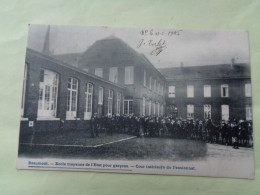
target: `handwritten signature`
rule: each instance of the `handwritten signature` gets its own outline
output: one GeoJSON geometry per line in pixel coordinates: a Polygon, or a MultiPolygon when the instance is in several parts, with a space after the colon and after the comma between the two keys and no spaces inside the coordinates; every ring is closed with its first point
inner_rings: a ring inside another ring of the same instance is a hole
{"type": "Polygon", "coordinates": [[[150,52],[151,55],[155,55],[158,56],[161,52],[167,48],[167,44],[165,40],[161,39],[157,41],[155,41],[151,39],[147,41],[145,39],[141,39],[138,44],[137,47],[138,48],[146,46],[154,48],[156,48],[150,52]]]}

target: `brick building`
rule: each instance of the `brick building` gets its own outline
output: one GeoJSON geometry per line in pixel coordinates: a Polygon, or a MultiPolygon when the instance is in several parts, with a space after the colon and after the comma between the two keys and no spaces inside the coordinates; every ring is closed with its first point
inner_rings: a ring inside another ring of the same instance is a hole
{"type": "Polygon", "coordinates": [[[113,83],[57,60],[51,57],[27,48],[26,58],[26,62],[24,78],[22,107],[21,114],[21,134],[24,130],[28,130],[29,121],[34,121],[33,127],[38,130],[57,130],[60,124],[60,120],[65,120],[64,129],[83,128],[94,112],[100,115],[105,115],[122,114],[123,108],[122,98],[124,94],[125,88],[115,83],[113,83]]]}
{"type": "Polygon", "coordinates": [[[248,64],[235,64],[233,60],[231,64],[168,68],[157,70],[145,56],[137,52],[120,39],[112,37],[96,41],[84,53],[73,53],[58,55],[54,55],[50,52],[49,31],[48,27],[42,51],[37,51],[27,48],[21,116],[21,133],[28,132],[28,126],[40,131],[59,129],[60,121],[64,120],[64,129],[83,129],[95,112],[98,116],[132,114],[139,116],[157,116],[172,115],[179,118],[200,119],[211,118],[215,121],[234,119],[243,119],[252,120],[252,110],[250,69],[248,64]]]}
{"type": "Polygon", "coordinates": [[[138,53],[127,45],[126,43],[119,39],[114,37],[109,37],[109,38],[98,40],[83,53],[79,56],[78,67],[100,77],[125,87],[124,102],[124,114],[147,115],[158,116],[162,116],[164,112],[165,102],[164,92],[165,86],[165,79],[162,75],[143,54],[138,53]]]}
{"type": "Polygon", "coordinates": [[[240,119],[252,120],[252,110],[251,85],[250,68],[248,64],[235,64],[233,59],[231,64],[200,66],[182,67],[168,68],[160,69],[161,73],[165,76],[166,80],[168,93],[166,97],[167,113],[177,117],[195,119],[205,119],[210,118],[214,121],[240,119]]]}

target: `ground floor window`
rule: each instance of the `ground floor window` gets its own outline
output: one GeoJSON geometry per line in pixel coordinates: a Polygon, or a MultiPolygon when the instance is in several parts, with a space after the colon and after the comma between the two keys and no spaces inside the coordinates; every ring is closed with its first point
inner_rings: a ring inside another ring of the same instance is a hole
{"type": "Polygon", "coordinates": [[[120,113],[121,109],[121,93],[117,93],[117,110],[116,114],[120,115],[121,111],[120,113]]]}
{"type": "Polygon", "coordinates": [[[113,91],[111,90],[109,90],[108,101],[108,116],[112,116],[113,106],[113,91]]]}
{"type": "Polygon", "coordinates": [[[221,112],[222,120],[226,120],[225,121],[229,120],[229,105],[221,105],[221,112]]]}
{"type": "Polygon", "coordinates": [[[93,97],[93,84],[89,83],[88,83],[86,87],[86,109],[84,115],[84,119],[88,120],[92,117],[92,113],[93,97]]]}
{"type": "Polygon", "coordinates": [[[252,120],[252,107],[250,106],[246,106],[246,120],[252,120]]]}
{"type": "Polygon", "coordinates": [[[142,114],[145,116],[146,113],[145,112],[146,106],[145,108],[146,102],[145,96],[144,98],[143,96],[142,109],[142,114]]]}
{"type": "Polygon", "coordinates": [[[67,103],[67,109],[66,116],[67,120],[71,119],[75,119],[77,115],[77,108],[78,90],[78,80],[74,78],[69,78],[68,81],[68,86],[67,103]]]}
{"type": "Polygon", "coordinates": [[[38,107],[37,116],[41,118],[41,117],[48,118],[52,118],[56,117],[57,103],[58,85],[59,75],[52,71],[44,69],[41,69],[40,74],[39,92],[38,107]]]}
{"type": "Polygon", "coordinates": [[[153,103],[153,113],[154,117],[156,113],[156,105],[157,104],[153,103]]]}
{"type": "Polygon", "coordinates": [[[160,115],[160,104],[158,102],[157,105],[158,113],[157,113],[159,117],[160,115]]]}
{"type": "Polygon", "coordinates": [[[194,117],[194,105],[189,104],[188,106],[187,104],[187,118],[189,119],[193,119],[194,117]]]}
{"type": "Polygon", "coordinates": [[[128,100],[124,100],[124,114],[132,114],[133,112],[133,100],[131,99],[126,99],[128,100]]]}
{"type": "Polygon", "coordinates": [[[151,116],[151,109],[152,105],[151,100],[149,100],[148,107],[148,115],[151,116]]]}
{"type": "Polygon", "coordinates": [[[211,105],[207,104],[205,105],[204,106],[204,119],[211,119],[211,105]]]}

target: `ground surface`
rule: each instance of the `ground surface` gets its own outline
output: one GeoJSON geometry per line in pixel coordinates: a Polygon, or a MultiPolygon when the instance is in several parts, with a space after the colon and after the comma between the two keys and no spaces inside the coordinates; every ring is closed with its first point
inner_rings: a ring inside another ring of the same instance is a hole
{"type": "Polygon", "coordinates": [[[19,153],[19,157],[41,157],[45,156],[59,158],[81,158],[96,159],[119,160],[167,160],[171,161],[212,160],[216,159],[217,160],[232,161],[243,160],[248,161],[252,160],[253,154],[253,148],[246,148],[234,149],[230,146],[226,146],[215,144],[209,144],[201,141],[181,139],[176,139],[165,137],[158,137],[154,138],[146,137],[137,137],[132,135],[122,134],[113,134],[112,136],[104,134],[100,134],[99,137],[92,138],[83,131],[81,132],[68,132],[54,136],[50,134],[42,135],[35,135],[32,140],[31,136],[26,137],[22,140],[20,140],[19,153]]]}

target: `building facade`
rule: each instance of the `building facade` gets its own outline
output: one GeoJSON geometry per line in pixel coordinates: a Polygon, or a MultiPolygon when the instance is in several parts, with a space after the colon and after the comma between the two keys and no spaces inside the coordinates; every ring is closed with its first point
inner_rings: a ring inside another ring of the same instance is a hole
{"type": "Polygon", "coordinates": [[[120,39],[111,37],[97,41],[84,52],[75,54],[53,55],[49,52],[48,32],[42,53],[27,48],[23,88],[23,94],[21,114],[21,134],[35,130],[40,131],[53,131],[59,129],[62,121],[63,129],[85,129],[88,125],[90,119],[95,113],[98,117],[115,115],[156,116],[172,115],[176,118],[193,119],[211,119],[215,121],[241,119],[252,120],[252,109],[250,69],[248,64],[235,64],[233,60],[230,64],[169,68],[157,70],[145,56],[137,52],[120,39]]]}
{"type": "Polygon", "coordinates": [[[23,94],[21,114],[21,133],[28,130],[30,126],[40,131],[51,130],[55,130],[59,129],[60,121],[64,121],[64,129],[78,129],[85,128],[89,120],[95,113],[100,116],[105,115],[110,116],[123,113],[123,99],[125,88],[115,83],[110,82],[59,61],[51,57],[35,51],[27,49],[26,58],[26,63],[24,77],[23,94]]]}
{"type": "Polygon", "coordinates": [[[161,73],[156,69],[144,55],[138,53],[127,45],[126,43],[119,39],[114,37],[109,37],[109,38],[98,40],[83,53],[80,56],[78,63],[78,67],[90,73],[109,81],[125,87],[123,111],[124,114],[134,114],[138,116],[163,116],[165,107],[165,79],[161,73]]]}
{"type": "Polygon", "coordinates": [[[235,64],[233,62],[229,64],[205,66],[183,67],[159,69],[166,78],[167,82],[167,97],[166,95],[167,114],[175,116],[177,118],[200,119],[211,119],[216,122],[223,120],[252,120],[252,99],[250,69],[248,64],[235,64]]]}

